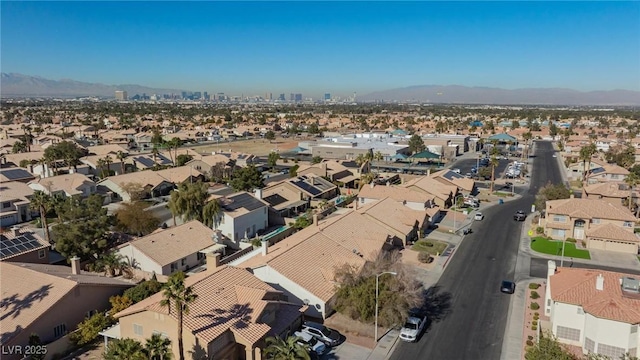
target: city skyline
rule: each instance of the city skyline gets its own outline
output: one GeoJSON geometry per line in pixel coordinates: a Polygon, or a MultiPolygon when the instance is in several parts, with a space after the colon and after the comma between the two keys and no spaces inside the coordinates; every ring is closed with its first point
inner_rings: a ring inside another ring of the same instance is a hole
{"type": "Polygon", "coordinates": [[[532,2],[520,3],[450,2],[446,3],[420,2],[389,3],[223,2],[138,2],[122,3],[100,2],[2,2],[2,72],[14,72],[54,79],[70,78],[78,81],[109,84],[143,84],[151,87],[250,95],[302,93],[304,97],[320,98],[326,93],[347,96],[416,85],[454,85],[506,88],[569,88],[581,91],[624,89],[640,91],[640,25],[640,6],[639,2],[532,2]]]}

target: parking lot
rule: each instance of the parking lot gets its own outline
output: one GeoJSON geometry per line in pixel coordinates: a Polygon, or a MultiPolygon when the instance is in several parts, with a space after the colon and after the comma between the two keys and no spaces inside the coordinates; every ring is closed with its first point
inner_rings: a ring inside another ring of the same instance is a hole
{"type": "MultiPolygon", "coordinates": [[[[460,174],[464,176],[465,174],[470,173],[472,168],[477,166],[477,159],[463,159],[453,163],[451,166],[452,169],[456,168],[460,170],[460,174]]],[[[510,160],[502,159],[499,160],[499,164],[496,168],[496,178],[502,177],[507,168],[508,164],[513,161],[510,160]]]]}

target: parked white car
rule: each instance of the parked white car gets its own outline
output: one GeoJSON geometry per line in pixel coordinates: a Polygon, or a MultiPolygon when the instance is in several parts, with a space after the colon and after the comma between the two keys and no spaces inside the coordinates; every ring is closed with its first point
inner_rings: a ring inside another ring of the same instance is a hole
{"type": "Polygon", "coordinates": [[[294,332],[294,336],[299,337],[298,343],[301,345],[307,345],[310,350],[314,352],[318,355],[321,355],[325,353],[327,347],[324,343],[318,340],[314,337],[307,333],[298,331],[294,332]]]}
{"type": "Polygon", "coordinates": [[[414,316],[410,316],[406,321],[400,332],[399,339],[409,342],[415,342],[423,330],[427,321],[427,316],[422,317],[414,316]]]}
{"type": "Polygon", "coordinates": [[[476,221],[480,221],[484,219],[484,216],[481,212],[477,212],[474,217],[475,222],[476,221]]]}

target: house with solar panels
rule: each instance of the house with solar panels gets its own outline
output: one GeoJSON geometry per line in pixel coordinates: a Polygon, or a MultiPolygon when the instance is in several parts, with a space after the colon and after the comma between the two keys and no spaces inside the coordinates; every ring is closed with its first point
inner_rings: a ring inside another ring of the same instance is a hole
{"type": "Polygon", "coordinates": [[[37,233],[28,229],[15,227],[8,231],[0,234],[0,261],[49,264],[49,252],[51,245],[43,239],[37,233]]]}
{"type": "Polygon", "coordinates": [[[611,182],[624,182],[625,177],[629,174],[628,170],[622,167],[615,164],[605,164],[600,167],[588,171],[587,178],[587,183],[590,184],[602,183],[611,182]]]}
{"type": "Polygon", "coordinates": [[[294,217],[306,211],[310,206],[313,201],[319,202],[332,199],[339,195],[339,190],[337,186],[331,182],[319,176],[312,174],[305,174],[269,186],[262,189],[262,199],[271,205],[275,215],[283,218],[288,217],[294,217]]]}
{"type": "Polygon", "coordinates": [[[35,191],[26,184],[16,181],[0,182],[0,194],[2,194],[0,202],[0,227],[7,227],[24,222],[30,221],[32,218],[32,212],[30,208],[30,198],[35,191]]]}
{"type": "MultiPolygon", "coordinates": [[[[248,240],[257,236],[258,233],[268,228],[269,224],[269,203],[245,191],[218,198],[222,213],[216,224],[219,231],[237,245],[241,240],[248,240]]],[[[260,190],[257,195],[260,196],[260,190]]]]}

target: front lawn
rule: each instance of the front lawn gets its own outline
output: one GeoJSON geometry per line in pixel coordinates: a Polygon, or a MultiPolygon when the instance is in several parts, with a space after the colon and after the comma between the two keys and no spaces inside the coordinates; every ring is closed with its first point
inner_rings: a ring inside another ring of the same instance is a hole
{"type": "Polygon", "coordinates": [[[431,240],[421,239],[415,243],[412,247],[412,249],[417,251],[426,252],[434,256],[438,254],[442,254],[448,245],[447,243],[435,240],[431,240]]]}
{"type": "MultiPolygon", "coordinates": [[[[531,247],[533,250],[538,252],[553,255],[562,255],[562,241],[553,240],[549,240],[543,237],[532,237],[531,247]]],[[[564,256],[567,257],[587,259],[591,259],[590,254],[588,250],[576,249],[575,243],[566,242],[565,247],[564,256]]]]}

